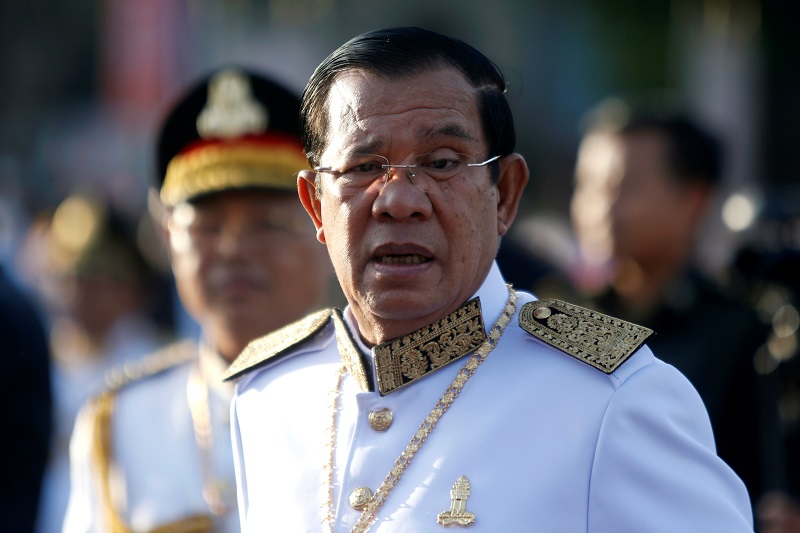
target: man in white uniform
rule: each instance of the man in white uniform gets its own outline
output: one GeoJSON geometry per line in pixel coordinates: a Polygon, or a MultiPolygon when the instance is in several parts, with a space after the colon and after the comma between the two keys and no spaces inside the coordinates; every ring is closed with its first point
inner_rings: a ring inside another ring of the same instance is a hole
{"type": "Polygon", "coordinates": [[[507,287],[494,261],[499,243],[513,221],[529,173],[524,159],[514,152],[514,130],[501,73],[486,57],[462,42],[418,28],[394,28],[366,33],[341,46],[317,68],[305,90],[302,109],[306,152],[313,170],[300,173],[298,193],[331,257],[349,307],[321,312],[250,344],[227,373],[238,382],[231,412],[242,532],[330,531],[433,532],[452,526],[476,532],[752,532],[752,515],[744,485],[716,455],[708,417],[696,392],[677,370],[657,360],[643,342],[651,331],[556,300],[540,300],[507,287]]]}
{"type": "Polygon", "coordinates": [[[73,489],[64,531],[69,532],[239,532],[228,413],[234,386],[222,382],[223,372],[249,341],[296,320],[325,305],[326,290],[333,273],[327,255],[315,241],[313,228],[296,197],[296,171],[306,161],[299,135],[299,98],[283,87],[259,75],[239,69],[224,69],[199,82],[177,104],[164,121],[158,144],[160,198],[165,208],[163,224],[179,294],[186,308],[201,326],[201,340],[172,346],[121,374],[115,387],[86,406],[77,423],[71,447],[73,489]]]}

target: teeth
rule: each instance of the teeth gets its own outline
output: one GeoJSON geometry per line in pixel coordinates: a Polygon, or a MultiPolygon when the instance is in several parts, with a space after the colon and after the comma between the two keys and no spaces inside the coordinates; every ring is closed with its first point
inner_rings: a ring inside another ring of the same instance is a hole
{"type": "Polygon", "coordinates": [[[420,264],[426,262],[425,258],[419,255],[390,255],[388,256],[383,256],[381,259],[382,262],[388,264],[420,264]]]}

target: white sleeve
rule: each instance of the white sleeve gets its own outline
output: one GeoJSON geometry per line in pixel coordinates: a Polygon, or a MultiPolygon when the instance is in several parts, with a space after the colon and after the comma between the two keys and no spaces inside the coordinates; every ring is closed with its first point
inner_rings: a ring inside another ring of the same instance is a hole
{"type": "Polygon", "coordinates": [[[753,531],[750,503],[744,484],[724,462],[717,457],[709,419],[700,397],[685,377],[671,366],[659,362],[639,370],[621,385],[609,402],[598,439],[590,486],[588,532],[613,531],[619,533],[662,532],[732,533],[753,531]]]}

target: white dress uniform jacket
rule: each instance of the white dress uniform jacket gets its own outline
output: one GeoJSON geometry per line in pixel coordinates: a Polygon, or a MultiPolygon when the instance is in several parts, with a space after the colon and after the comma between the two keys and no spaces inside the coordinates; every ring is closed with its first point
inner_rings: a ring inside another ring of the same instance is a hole
{"type": "Polygon", "coordinates": [[[100,453],[97,440],[99,400],[87,404],[79,416],[71,443],[72,490],[63,532],[70,533],[172,532],[197,533],[208,531],[233,533],[239,531],[233,484],[234,480],[229,425],[229,409],[233,388],[220,380],[226,365],[222,358],[210,350],[202,349],[199,360],[197,344],[186,342],[168,355],[184,360],[177,364],[160,362],[162,353],[150,360],[154,365],[167,367],[124,384],[113,392],[108,433],[110,454],[100,453]],[[207,404],[213,442],[205,453],[198,447],[190,406],[189,385],[192,378],[197,386],[207,387],[207,404]],[[213,517],[202,491],[211,482],[227,484],[230,491],[230,512],[221,517],[213,517]]]}
{"type": "MultiPolygon", "coordinates": [[[[438,422],[377,513],[370,532],[444,532],[436,517],[456,504],[475,517],[467,532],[713,533],[753,531],[747,491],[733,472],[717,456],[708,417],[697,393],[678,371],[658,360],[645,345],[609,375],[537,339],[518,325],[519,309],[536,298],[520,292],[518,309],[498,343],[438,422]],[[450,495],[462,475],[469,481],[468,499],[455,502],[450,495]]],[[[344,374],[336,401],[337,370],[342,365],[333,323],[329,322],[314,335],[266,361],[240,378],[232,405],[232,431],[242,533],[325,531],[330,506],[333,532],[350,531],[361,514],[350,505],[350,496],[361,486],[376,491],[412,437],[467,360],[463,358],[385,396],[361,389],[350,371],[344,374]],[[390,428],[379,432],[370,427],[369,414],[387,408],[393,416],[390,428]],[[333,486],[327,482],[333,440],[333,486]]],[[[478,292],[487,331],[502,313],[509,293],[495,265],[478,292]]],[[[354,338],[359,339],[351,313],[344,315],[354,338]]],[[[371,363],[376,355],[361,345],[371,363]]]]}

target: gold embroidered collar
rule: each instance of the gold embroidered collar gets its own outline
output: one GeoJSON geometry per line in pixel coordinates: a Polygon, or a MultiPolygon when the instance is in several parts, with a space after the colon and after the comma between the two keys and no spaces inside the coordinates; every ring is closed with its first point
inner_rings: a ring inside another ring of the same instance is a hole
{"type": "MultiPolygon", "coordinates": [[[[383,396],[412,383],[476,350],[486,338],[481,310],[480,300],[476,297],[470,300],[442,320],[398,338],[382,343],[374,348],[377,390],[383,396]]],[[[339,310],[335,310],[333,315],[339,351],[348,371],[356,380],[363,391],[375,390],[368,358],[359,349],[339,310]]]]}

